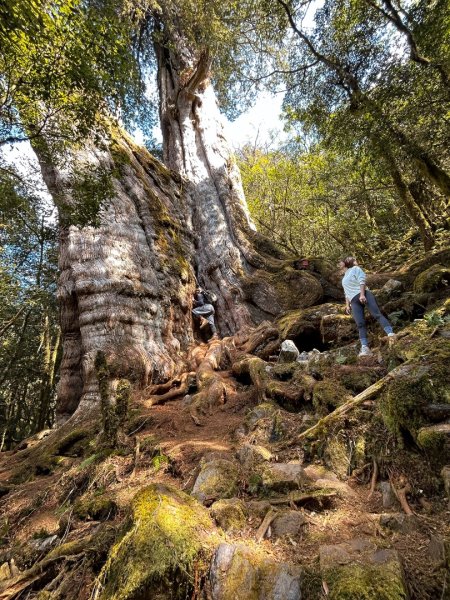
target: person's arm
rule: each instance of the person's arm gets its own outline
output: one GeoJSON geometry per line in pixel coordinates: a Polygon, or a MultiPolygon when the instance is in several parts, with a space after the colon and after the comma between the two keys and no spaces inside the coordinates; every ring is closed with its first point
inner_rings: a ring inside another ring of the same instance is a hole
{"type": "Polygon", "coordinates": [[[365,288],[366,288],[365,284],[361,284],[360,287],[360,297],[359,299],[362,304],[365,304],[367,301],[367,299],[365,295],[365,288]]]}
{"type": "Polygon", "coordinates": [[[357,267],[355,271],[355,276],[360,286],[360,295],[359,299],[362,304],[364,304],[367,302],[366,295],[366,276],[364,272],[361,268],[357,267]]]}
{"type": "Polygon", "coordinates": [[[346,305],[345,311],[347,315],[351,313],[351,303],[349,298],[345,297],[346,305]]]}

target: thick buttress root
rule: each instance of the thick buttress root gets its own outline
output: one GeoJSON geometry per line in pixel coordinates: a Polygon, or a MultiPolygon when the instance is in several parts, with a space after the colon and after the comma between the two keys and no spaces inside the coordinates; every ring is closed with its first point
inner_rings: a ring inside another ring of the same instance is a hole
{"type": "Polygon", "coordinates": [[[201,425],[201,416],[211,412],[213,407],[218,405],[222,405],[226,402],[228,394],[234,391],[230,383],[226,382],[218,372],[222,365],[225,357],[224,350],[226,344],[218,340],[210,342],[207,350],[196,371],[196,379],[198,392],[190,398],[189,407],[189,412],[192,418],[197,425],[201,425]]]}

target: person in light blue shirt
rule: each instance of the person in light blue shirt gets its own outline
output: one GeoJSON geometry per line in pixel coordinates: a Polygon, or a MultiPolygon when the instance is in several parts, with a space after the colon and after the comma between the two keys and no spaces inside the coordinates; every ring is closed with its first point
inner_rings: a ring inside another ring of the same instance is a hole
{"type": "Polygon", "coordinates": [[[364,312],[366,305],[373,317],[380,323],[389,338],[395,338],[391,324],[386,317],[382,314],[372,293],[366,286],[366,273],[359,267],[355,258],[350,256],[341,261],[339,265],[344,273],[342,280],[346,302],[346,313],[352,315],[358,327],[361,346],[361,350],[358,356],[366,356],[371,354],[367,338],[367,331],[364,312]]]}

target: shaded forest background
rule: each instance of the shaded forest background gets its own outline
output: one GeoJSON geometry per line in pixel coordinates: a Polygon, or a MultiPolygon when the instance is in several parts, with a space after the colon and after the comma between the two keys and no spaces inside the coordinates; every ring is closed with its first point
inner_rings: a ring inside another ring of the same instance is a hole
{"type": "Polygon", "coordinates": [[[248,145],[241,149],[237,158],[250,211],[257,228],[291,258],[321,256],[334,261],[341,255],[356,254],[370,268],[394,267],[402,263],[402,250],[430,251],[448,237],[450,183],[448,134],[450,31],[448,4],[445,0],[401,3],[388,0],[364,0],[324,3],[271,1],[219,2],[169,2],[145,5],[109,0],[99,2],[7,0],[0,13],[0,144],[2,148],[26,140],[69,170],[76,202],[60,209],[60,223],[49,217],[49,208],[30,181],[3,157],[0,163],[0,447],[7,450],[32,433],[53,424],[56,382],[61,350],[56,297],[58,228],[62,226],[96,227],[112,193],[107,172],[67,162],[67,157],[88,135],[100,145],[109,131],[104,116],[112,117],[132,133],[138,128],[145,133],[148,148],[161,155],[151,134],[158,117],[158,101],[147,89],[155,69],[153,44],[163,32],[159,15],[166,11],[183,24],[185,35],[203,51],[211,54],[211,74],[223,111],[233,118],[250,105],[258,90],[285,91],[283,113],[288,139],[281,144],[248,145]],[[303,28],[302,14],[316,9],[314,26],[303,28]]]}

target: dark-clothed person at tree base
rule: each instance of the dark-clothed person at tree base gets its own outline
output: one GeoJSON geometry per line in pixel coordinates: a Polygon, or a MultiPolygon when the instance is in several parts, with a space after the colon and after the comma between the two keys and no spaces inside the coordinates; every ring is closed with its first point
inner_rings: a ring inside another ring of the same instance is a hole
{"type": "Polygon", "coordinates": [[[217,330],[215,324],[214,318],[215,310],[213,306],[210,302],[206,292],[199,287],[195,289],[194,298],[194,307],[192,311],[193,315],[199,319],[203,318],[209,323],[211,330],[213,338],[217,337],[217,330]]]}
{"type": "Polygon", "coordinates": [[[364,313],[366,305],[370,313],[379,323],[386,333],[391,338],[395,338],[392,327],[389,321],[381,312],[374,296],[370,290],[366,287],[366,273],[358,266],[357,261],[354,257],[350,256],[339,262],[339,267],[344,271],[344,275],[342,279],[342,285],[344,289],[346,304],[346,313],[352,315],[358,327],[361,346],[359,356],[366,356],[372,354],[368,344],[366,323],[364,313]]]}

